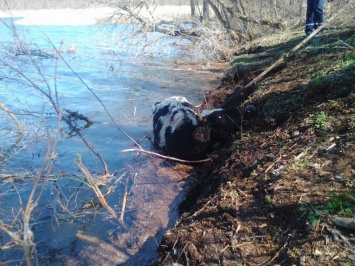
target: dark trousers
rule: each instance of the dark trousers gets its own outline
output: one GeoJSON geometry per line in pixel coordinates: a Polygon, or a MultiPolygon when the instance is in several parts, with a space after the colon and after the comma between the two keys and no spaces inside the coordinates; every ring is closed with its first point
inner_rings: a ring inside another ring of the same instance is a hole
{"type": "Polygon", "coordinates": [[[307,4],[306,21],[305,30],[306,34],[310,34],[313,30],[319,27],[323,22],[323,9],[325,2],[325,0],[307,0],[307,4]]]}

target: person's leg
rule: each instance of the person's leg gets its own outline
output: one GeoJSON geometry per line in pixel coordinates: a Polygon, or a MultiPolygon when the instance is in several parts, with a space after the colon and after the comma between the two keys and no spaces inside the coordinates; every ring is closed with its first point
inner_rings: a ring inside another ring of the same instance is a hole
{"type": "Polygon", "coordinates": [[[315,0],[314,7],[314,29],[315,29],[322,25],[323,21],[323,10],[325,2],[325,0],[315,0]]]}
{"type": "Polygon", "coordinates": [[[314,8],[315,0],[307,0],[307,6],[306,17],[305,32],[307,36],[311,34],[314,28],[315,23],[314,18],[314,8]]]}

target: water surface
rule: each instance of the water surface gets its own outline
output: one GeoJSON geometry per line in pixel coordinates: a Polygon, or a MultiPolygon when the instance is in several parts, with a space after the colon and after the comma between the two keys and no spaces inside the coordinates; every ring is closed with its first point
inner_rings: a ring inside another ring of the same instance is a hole
{"type": "MultiPolygon", "coordinates": [[[[102,163],[64,122],[60,122],[60,131],[54,167],[48,184],[38,206],[33,213],[33,228],[37,245],[37,255],[42,265],[68,265],[83,260],[88,266],[99,263],[118,264],[137,262],[144,258],[148,265],[156,255],[152,253],[165,230],[174,224],[176,217],[176,205],[181,199],[181,188],[191,168],[176,171],[176,167],[165,164],[160,160],[121,151],[133,147],[133,143],[117,129],[115,123],[137,141],[143,138],[142,147],[149,150],[153,148],[150,141],[143,136],[152,135],[151,108],[154,103],[174,95],[186,96],[194,105],[204,100],[204,89],[210,88],[211,73],[195,71],[191,68],[177,68],[173,61],[188,62],[189,58],[173,45],[175,40],[158,34],[136,35],[137,25],[102,26],[14,26],[9,18],[0,23],[0,65],[0,102],[15,115],[23,127],[23,135],[19,135],[19,128],[7,112],[0,110],[0,154],[3,161],[0,165],[0,220],[12,225],[12,231],[22,226],[15,216],[25,204],[33,185],[33,181],[41,168],[48,144],[46,132],[50,132],[52,142],[57,128],[58,117],[48,96],[55,98],[55,87],[58,92],[58,104],[62,113],[66,109],[78,112],[95,122],[85,129],[85,121],[78,121],[78,126],[82,127],[81,133],[104,159],[108,166],[111,175],[102,189],[103,193],[108,192],[107,200],[111,207],[120,215],[122,209],[123,195],[127,192],[128,200],[123,224],[112,218],[105,209],[98,205],[98,200],[74,162],[79,157],[94,177],[99,177],[104,171],[102,163]],[[148,48],[145,43],[152,43],[148,48]]],[[[0,250],[0,260],[14,266],[24,257],[20,247],[9,250],[0,250]]],[[[0,241],[3,246],[11,239],[1,231],[0,241]]]]}

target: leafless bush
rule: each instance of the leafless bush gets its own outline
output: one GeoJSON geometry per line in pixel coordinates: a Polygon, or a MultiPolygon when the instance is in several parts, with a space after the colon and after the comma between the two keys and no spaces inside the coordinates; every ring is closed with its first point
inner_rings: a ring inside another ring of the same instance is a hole
{"type": "MultiPolygon", "coordinates": [[[[90,0],[73,2],[69,1],[15,1],[19,5],[35,5],[44,8],[79,7],[103,5],[118,9],[109,19],[111,23],[138,23],[141,27],[141,33],[158,32],[179,38],[176,43],[184,43],[180,40],[189,40],[193,49],[188,52],[200,59],[208,55],[210,59],[225,61],[230,60],[238,46],[257,37],[293,30],[303,31],[306,7],[306,1],[300,0],[260,0],[252,1],[242,0],[238,1],[230,0],[183,0],[179,1],[163,0],[90,0]],[[177,14],[176,5],[184,5],[191,7],[191,13],[177,14]],[[168,5],[174,5],[170,10],[168,5]]],[[[354,4],[338,19],[331,26],[340,26],[352,25],[354,20],[354,4]]],[[[353,0],[327,2],[325,8],[325,15],[326,19],[330,17],[340,8],[353,0]]],[[[143,45],[155,45],[150,41],[143,41],[143,45]]],[[[13,3],[9,3],[7,8],[15,8],[13,3]]]]}
{"type": "MultiPolygon", "coordinates": [[[[113,19],[117,22],[138,22],[141,26],[141,32],[159,32],[182,39],[188,39],[191,43],[192,50],[189,51],[196,58],[202,58],[208,55],[209,59],[227,61],[234,57],[234,53],[238,46],[257,37],[293,30],[303,31],[306,7],[306,2],[302,0],[291,1],[287,0],[276,1],[276,0],[239,1],[225,0],[193,0],[189,1],[194,16],[187,17],[163,18],[160,10],[165,10],[160,8],[158,4],[168,4],[164,1],[156,1],[102,0],[101,3],[115,6],[118,10],[113,19]],[[208,17],[204,14],[208,9],[208,17]]],[[[328,18],[342,6],[347,3],[332,2],[325,5],[325,17],[328,18]]],[[[347,24],[352,21],[354,17],[351,12],[348,12],[332,25],[347,24]]],[[[180,40],[176,43],[182,43],[180,40]]]]}
{"type": "MultiPolygon", "coordinates": [[[[106,163],[103,158],[87,140],[71,123],[71,119],[62,110],[60,104],[58,88],[56,81],[57,79],[58,63],[61,59],[66,65],[67,63],[60,53],[60,47],[56,48],[53,44],[53,54],[44,53],[43,51],[31,48],[24,40],[22,35],[13,24],[4,24],[10,29],[14,39],[14,51],[11,47],[3,46],[0,52],[0,75],[2,80],[20,84],[23,91],[30,91],[36,97],[43,100],[43,105],[41,110],[35,112],[27,106],[14,106],[10,109],[4,104],[0,102],[0,112],[5,112],[18,129],[18,139],[21,139],[25,132],[30,135],[29,139],[23,140],[19,148],[16,144],[20,141],[9,144],[4,150],[0,150],[0,164],[11,161],[11,152],[15,152],[24,151],[21,146],[26,147],[25,141],[38,143],[45,149],[45,155],[34,179],[31,191],[29,196],[24,196],[18,193],[19,201],[19,208],[13,208],[13,221],[8,222],[9,213],[6,218],[1,217],[0,224],[0,230],[4,231],[11,239],[15,244],[21,246],[24,250],[27,265],[38,264],[36,257],[35,242],[35,236],[32,230],[33,220],[33,214],[40,202],[43,194],[53,172],[54,163],[57,158],[57,148],[59,140],[62,135],[62,121],[67,122],[68,126],[76,133],[87,146],[101,161],[103,165],[103,176],[108,176],[109,174],[106,163]],[[46,60],[51,58],[55,64],[53,75],[48,75],[43,71],[38,63],[38,60],[46,60]],[[31,122],[20,121],[17,116],[26,117],[30,117],[31,122]],[[54,119],[46,114],[49,112],[56,115],[54,119]],[[27,72],[27,68],[32,69],[27,72]]],[[[90,182],[91,187],[99,197],[100,202],[106,203],[104,206],[109,210],[113,217],[117,217],[115,213],[105,201],[95,182],[90,182]]],[[[84,86],[87,86],[83,80],[78,76],[84,86]]],[[[5,128],[0,129],[5,135],[5,128]]],[[[86,169],[81,162],[81,169],[86,169]]],[[[68,65],[75,75],[77,74],[68,65]]]]}
{"type": "MultiPolygon", "coordinates": [[[[14,221],[10,224],[6,224],[2,221],[0,221],[0,229],[7,233],[16,244],[21,246],[24,250],[27,265],[32,265],[33,251],[35,244],[34,239],[34,235],[31,228],[31,220],[33,211],[38,205],[50,176],[56,157],[56,152],[58,141],[60,134],[60,127],[61,115],[59,112],[54,132],[50,130],[47,122],[43,114],[34,114],[29,112],[28,114],[34,118],[38,119],[38,123],[40,131],[34,130],[34,134],[37,140],[42,144],[46,151],[46,153],[43,159],[41,168],[35,178],[31,192],[27,199],[23,198],[19,193],[19,199],[21,208],[14,217],[14,221]],[[20,225],[17,227],[14,225],[20,225]]],[[[58,94],[55,87],[52,95],[50,92],[50,88],[46,91],[39,87],[30,79],[13,64],[1,57],[0,62],[3,72],[7,69],[20,79],[21,78],[25,80],[41,93],[49,97],[49,101],[51,101],[55,108],[58,108],[58,94]]],[[[9,114],[17,125],[21,134],[23,126],[24,125],[20,125],[14,114],[2,104],[1,109],[9,114]]],[[[32,62],[39,73],[37,74],[42,77],[47,84],[45,77],[38,67],[34,60],[32,62]]],[[[22,43],[20,46],[29,57],[30,53],[22,43]]],[[[4,161],[9,159],[4,157],[4,161]]]]}

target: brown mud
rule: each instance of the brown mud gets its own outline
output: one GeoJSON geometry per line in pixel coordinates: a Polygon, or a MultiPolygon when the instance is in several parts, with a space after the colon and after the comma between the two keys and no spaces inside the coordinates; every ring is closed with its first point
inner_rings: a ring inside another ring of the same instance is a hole
{"type": "MultiPolygon", "coordinates": [[[[271,72],[256,86],[254,93],[249,96],[247,102],[256,105],[258,112],[257,117],[241,125],[241,132],[233,136],[213,153],[214,162],[193,168],[200,172],[199,179],[189,191],[181,208],[181,218],[174,228],[166,233],[159,249],[161,256],[158,265],[355,265],[355,242],[354,231],[338,227],[330,221],[334,215],[355,218],[355,81],[354,28],[329,30],[321,36],[313,39],[294,54],[290,55],[284,64],[271,72]]],[[[274,62],[283,54],[288,52],[304,38],[301,33],[290,33],[257,40],[241,49],[218,89],[209,94],[206,107],[218,106],[233,92],[246,84],[274,62]]]]}

